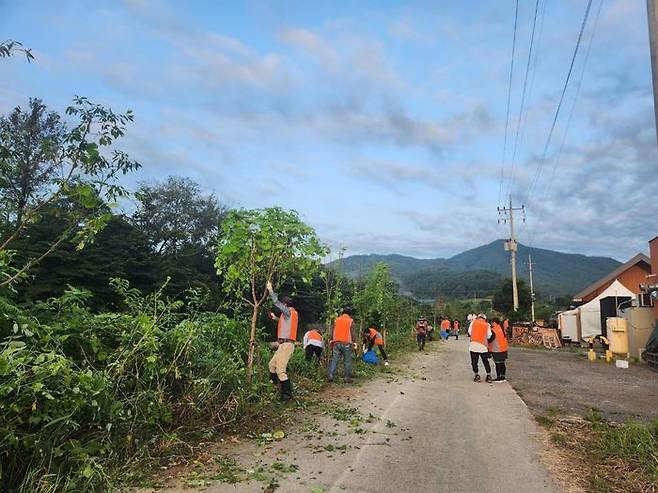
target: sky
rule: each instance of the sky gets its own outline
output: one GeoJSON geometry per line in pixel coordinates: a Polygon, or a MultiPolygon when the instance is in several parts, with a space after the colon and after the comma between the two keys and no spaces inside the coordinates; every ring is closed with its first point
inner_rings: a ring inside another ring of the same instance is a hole
{"type": "Polygon", "coordinates": [[[190,177],[228,206],[250,208],[277,206],[296,210],[334,250],[345,248],[347,253],[395,253],[427,258],[447,257],[509,235],[509,224],[498,223],[497,206],[525,204],[525,224],[516,212],[517,240],[529,246],[627,260],[657,235],[658,162],[645,2],[641,0],[593,0],[554,130],[550,131],[588,4],[587,0],[520,0],[513,58],[514,0],[254,2],[147,0],[50,2],[0,0],[0,39],[16,39],[32,49],[36,59],[31,64],[19,57],[0,62],[0,115],[38,96],[51,109],[61,113],[77,94],[120,111],[133,110],[136,119],[118,146],[143,165],[141,169],[121,181],[130,189],[174,175],[190,177]],[[533,49],[529,55],[535,10],[533,49]]]}

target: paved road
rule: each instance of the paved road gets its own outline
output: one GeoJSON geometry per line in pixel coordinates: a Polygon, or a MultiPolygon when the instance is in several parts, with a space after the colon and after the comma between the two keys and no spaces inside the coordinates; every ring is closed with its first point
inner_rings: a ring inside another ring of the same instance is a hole
{"type": "MultiPolygon", "coordinates": [[[[337,386],[322,409],[298,417],[300,423],[284,440],[264,446],[253,441],[234,445],[232,449],[218,450],[213,453],[237,456],[242,467],[251,471],[261,468],[271,473],[273,463],[296,465],[291,473],[275,475],[281,492],[432,492],[497,493],[558,492],[557,488],[539,458],[541,446],[535,436],[538,430],[525,405],[508,384],[473,383],[470,369],[466,341],[450,341],[446,344],[435,342],[428,353],[416,355],[404,370],[358,387],[337,386]],[[362,419],[356,422],[346,410],[357,408],[362,419]],[[330,412],[337,398],[344,407],[342,412],[330,412]]],[[[253,481],[234,484],[209,483],[207,492],[263,491],[264,484],[253,481]]],[[[199,491],[182,481],[171,483],[170,491],[199,491]]],[[[213,477],[200,470],[195,477],[213,477]]]]}

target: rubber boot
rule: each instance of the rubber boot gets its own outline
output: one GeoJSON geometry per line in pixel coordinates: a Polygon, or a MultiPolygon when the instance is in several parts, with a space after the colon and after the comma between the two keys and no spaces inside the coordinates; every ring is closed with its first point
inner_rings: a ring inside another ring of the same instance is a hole
{"type": "Polygon", "coordinates": [[[287,379],[289,380],[281,381],[281,400],[284,401],[288,401],[292,399],[293,398],[292,391],[292,386],[290,380],[291,379],[287,379]]]}
{"type": "Polygon", "coordinates": [[[277,373],[270,372],[270,379],[272,384],[275,385],[279,384],[280,383],[279,380],[277,373]]]}

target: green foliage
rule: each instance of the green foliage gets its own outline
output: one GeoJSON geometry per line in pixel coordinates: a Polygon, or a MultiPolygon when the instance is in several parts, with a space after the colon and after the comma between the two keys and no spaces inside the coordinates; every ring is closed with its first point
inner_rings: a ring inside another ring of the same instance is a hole
{"type": "Polygon", "coordinates": [[[658,419],[649,424],[637,423],[627,423],[622,426],[616,427],[604,425],[600,441],[600,448],[604,457],[620,458],[637,469],[644,471],[648,478],[658,481],[658,419]]]}
{"type": "Polygon", "coordinates": [[[64,242],[70,240],[80,249],[92,241],[110,219],[109,206],[119,198],[127,195],[127,190],[116,182],[118,176],[138,169],[140,165],[128,157],[126,153],[116,148],[116,140],[124,135],[127,124],[133,121],[133,113],[118,114],[83,97],[76,97],[65,113],[75,122],[71,128],[64,128],[54,113],[47,113],[44,105],[38,100],[31,100],[32,110],[25,113],[17,107],[9,118],[0,120],[0,170],[2,174],[0,190],[5,196],[7,190],[15,186],[16,178],[24,179],[20,193],[1,203],[0,253],[14,248],[11,244],[19,238],[27,226],[39,220],[47,207],[59,202],[58,213],[67,226],[60,235],[51,239],[48,248],[18,266],[11,266],[16,270],[11,273],[6,269],[1,272],[0,287],[9,287],[20,279],[22,275],[54,251],[64,242]],[[26,148],[24,141],[27,134],[36,141],[26,148]]]}
{"type": "Polygon", "coordinates": [[[94,491],[106,488],[110,478],[108,471],[119,466],[122,459],[165,438],[166,430],[223,424],[232,421],[246,404],[244,378],[247,333],[244,322],[232,320],[223,315],[198,312],[203,301],[193,292],[185,303],[167,301],[158,292],[145,298],[125,281],[115,279],[114,284],[129,311],[122,313],[92,314],[85,305],[91,293],[71,288],[61,297],[39,305],[40,317],[34,318],[14,307],[1,326],[0,365],[0,489],[30,491],[94,491]]]}
{"type": "Polygon", "coordinates": [[[469,297],[474,295],[489,296],[498,288],[503,278],[501,274],[482,270],[466,271],[447,269],[426,270],[407,275],[403,279],[404,286],[410,290],[417,297],[423,299],[430,299],[440,296],[452,299],[469,297]]]}
{"type": "Polygon", "coordinates": [[[354,305],[357,310],[357,315],[359,319],[367,324],[375,323],[379,325],[386,325],[386,322],[391,320],[395,309],[395,299],[397,288],[391,275],[389,267],[384,263],[377,263],[368,274],[362,287],[355,293],[354,300],[354,305]]]}
{"type": "Polygon", "coordinates": [[[154,251],[160,254],[168,254],[178,257],[181,252],[191,248],[202,249],[215,241],[220,224],[226,212],[213,195],[203,196],[199,185],[188,178],[169,176],[165,182],[152,185],[142,183],[135,195],[139,202],[139,207],[132,217],[133,221],[148,238],[154,251]]]}
{"type": "MultiPolygon", "coordinates": [[[[477,287],[477,277],[471,278],[473,290],[467,291],[469,286],[460,280],[459,275],[474,271],[480,272],[484,282],[494,278],[495,274],[502,276],[510,276],[509,252],[504,251],[503,240],[497,240],[488,244],[466,251],[447,259],[420,259],[399,255],[360,255],[350,256],[329,265],[336,268],[340,263],[340,268],[348,277],[355,278],[362,276],[376,263],[384,262],[390,266],[393,277],[402,284],[402,290],[409,289],[419,298],[430,299],[438,295],[454,297],[490,296],[497,286],[489,286],[489,291],[477,287]],[[406,286],[407,280],[414,281],[414,290],[406,286]],[[452,294],[453,291],[464,294],[452,294]],[[415,288],[420,290],[417,294],[415,288]]],[[[533,261],[534,289],[542,296],[573,294],[608,274],[620,265],[619,261],[609,258],[570,254],[537,248],[529,248],[520,244],[517,259],[518,277],[524,279],[528,279],[527,257],[531,253],[533,261]]]]}
{"type": "Polygon", "coordinates": [[[253,373],[253,362],[255,350],[258,315],[261,306],[267,298],[266,283],[271,282],[276,285],[295,276],[300,277],[304,283],[310,282],[311,276],[318,271],[321,258],[327,254],[327,248],[321,244],[314,230],[302,222],[296,211],[286,211],[277,207],[272,208],[247,210],[236,210],[229,212],[222,224],[217,249],[215,264],[218,273],[222,278],[222,289],[235,306],[251,306],[251,325],[247,366],[247,373],[250,383],[253,373]]]}
{"type": "MultiPolygon", "coordinates": [[[[157,283],[162,283],[158,259],[151,251],[146,236],[122,216],[112,216],[104,230],[98,234],[95,242],[79,252],[71,242],[63,242],[59,248],[32,269],[30,282],[22,283],[16,286],[17,298],[27,302],[34,302],[62,295],[68,284],[93,291],[93,296],[89,303],[93,309],[118,308],[121,303],[121,297],[108,285],[111,277],[121,277],[129,280],[131,285],[149,293],[157,289],[157,283]]],[[[59,217],[57,209],[53,207],[44,211],[40,220],[28,226],[23,234],[14,244],[20,264],[47,248],[53,238],[58,236],[66,227],[65,220],[59,217]]]]}
{"type": "Polygon", "coordinates": [[[276,285],[295,274],[301,274],[305,280],[318,268],[320,260],[328,251],[320,242],[314,230],[302,222],[296,212],[275,208],[247,210],[235,210],[228,213],[222,225],[217,247],[217,253],[215,264],[218,274],[223,278],[223,290],[236,301],[244,301],[253,306],[262,303],[266,296],[265,284],[269,281],[276,285]]]}
{"type": "Polygon", "coordinates": [[[506,279],[500,287],[494,294],[492,302],[492,308],[508,317],[510,321],[523,320],[528,320],[530,316],[531,297],[529,288],[527,288],[523,280],[518,280],[517,285],[519,308],[516,312],[513,309],[513,292],[511,279],[506,279]]]}

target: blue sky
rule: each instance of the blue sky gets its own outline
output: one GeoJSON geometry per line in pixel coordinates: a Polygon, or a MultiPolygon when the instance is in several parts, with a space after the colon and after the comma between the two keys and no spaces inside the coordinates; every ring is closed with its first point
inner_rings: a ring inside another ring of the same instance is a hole
{"type": "Polygon", "coordinates": [[[532,186],[585,11],[587,0],[541,0],[516,156],[512,160],[535,2],[521,0],[505,164],[503,154],[514,13],[514,0],[387,2],[192,2],[137,0],[84,2],[0,1],[0,38],[19,40],[33,49],[37,61],[29,64],[19,57],[0,63],[0,113],[40,96],[51,109],[62,112],[76,93],[120,111],[131,108],[137,116],[121,146],[144,167],[125,181],[132,190],[142,181],[160,180],[169,175],[189,176],[228,205],[251,208],[277,205],[298,210],[328,244],[347,248],[347,253],[399,253],[422,257],[449,256],[508,235],[507,226],[498,224],[496,208],[508,193],[528,206],[528,222],[518,226],[519,241],[533,246],[594,255],[607,255],[623,260],[647,248],[647,240],[658,234],[655,206],[658,172],[645,1],[633,0],[594,0],[562,110],[536,185],[532,186]]]}

